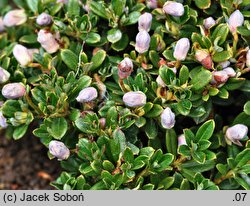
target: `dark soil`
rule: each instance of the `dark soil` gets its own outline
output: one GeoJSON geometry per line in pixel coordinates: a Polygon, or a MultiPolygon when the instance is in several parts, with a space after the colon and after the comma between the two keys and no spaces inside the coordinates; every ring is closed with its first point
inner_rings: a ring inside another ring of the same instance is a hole
{"type": "Polygon", "coordinates": [[[16,141],[12,140],[7,140],[1,133],[0,138],[0,189],[12,189],[10,190],[19,189],[54,189],[50,184],[51,181],[55,180],[55,178],[59,176],[60,170],[60,163],[55,159],[50,161],[47,155],[47,149],[40,143],[38,138],[30,136],[25,137],[20,140],[16,141]]]}

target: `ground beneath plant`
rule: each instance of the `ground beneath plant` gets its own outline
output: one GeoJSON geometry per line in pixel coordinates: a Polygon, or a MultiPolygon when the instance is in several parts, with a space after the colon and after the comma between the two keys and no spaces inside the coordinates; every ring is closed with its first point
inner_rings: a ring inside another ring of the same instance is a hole
{"type": "Polygon", "coordinates": [[[17,189],[55,189],[48,184],[55,179],[59,175],[60,171],[60,166],[57,160],[49,160],[47,156],[47,149],[40,143],[38,138],[30,136],[25,137],[20,140],[16,141],[12,140],[8,140],[2,135],[0,135],[0,189],[8,189],[12,190],[17,189]]]}

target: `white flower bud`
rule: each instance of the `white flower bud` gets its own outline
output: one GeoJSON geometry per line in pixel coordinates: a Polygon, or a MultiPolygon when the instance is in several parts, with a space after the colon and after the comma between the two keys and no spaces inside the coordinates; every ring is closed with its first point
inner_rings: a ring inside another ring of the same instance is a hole
{"type": "Polygon", "coordinates": [[[181,39],[177,41],[174,51],[173,56],[174,54],[175,59],[181,61],[185,60],[190,47],[190,43],[188,38],[181,38],[181,39]]]}
{"type": "Polygon", "coordinates": [[[233,12],[230,16],[228,20],[229,30],[230,28],[230,30],[233,34],[237,32],[237,27],[242,26],[244,22],[244,17],[240,11],[238,10],[237,10],[233,12]]]}
{"type": "Polygon", "coordinates": [[[4,18],[0,17],[0,33],[4,31],[5,30],[4,26],[3,19],[4,18]]]}
{"type": "Polygon", "coordinates": [[[212,79],[211,83],[214,84],[224,84],[226,81],[227,83],[227,81],[229,77],[227,73],[228,72],[221,70],[223,71],[216,71],[212,72],[212,79]]]}
{"type": "Polygon", "coordinates": [[[6,84],[2,89],[2,95],[7,99],[16,99],[21,97],[25,95],[26,90],[25,86],[21,83],[8,83],[10,84],[6,84]]]}
{"type": "Polygon", "coordinates": [[[36,23],[41,26],[46,26],[51,24],[52,20],[52,19],[50,15],[46,13],[43,13],[39,15],[36,20],[36,23]]]}
{"type": "Polygon", "coordinates": [[[8,125],[7,124],[6,118],[3,116],[2,111],[0,111],[0,127],[3,128],[7,128],[8,125]]]}
{"type": "Polygon", "coordinates": [[[187,145],[185,135],[183,134],[179,136],[178,137],[178,147],[182,145],[187,145]]]}
{"type": "Polygon", "coordinates": [[[212,58],[209,53],[205,50],[201,49],[202,50],[198,49],[200,50],[196,50],[195,55],[196,60],[198,60],[204,67],[208,69],[212,69],[213,67],[213,63],[212,58]]]}
{"type": "Polygon", "coordinates": [[[147,0],[147,3],[146,1],[148,8],[155,9],[158,7],[158,2],[157,1],[159,0],[147,0]]]}
{"type": "Polygon", "coordinates": [[[167,86],[160,76],[160,74],[156,79],[156,81],[158,85],[158,86],[165,87],[167,86]]]}
{"type": "Polygon", "coordinates": [[[139,53],[146,53],[144,52],[148,51],[150,44],[150,34],[149,36],[148,32],[144,31],[140,31],[137,35],[136,37],[136,41],[135,50],[139,53]]]}
{"type": "Polygon", "coordinates": [[[68,3],[68,0],[57,0],[57,3],[61,3],[66,4],[68,3]]]}
{"type": "Polygon", "coordinates": [[[82,89],[76,99],[79,102],[83,103],[90,102],[96,99],[98,96],[97,90],[93,87],[89,87],[82,89]]]}
{"type": "Polygon", "coordinates": [[[225,137],[231,142],[233,142],[233,143],[241,146],[241,143],[238,141],[240,140],[247,136],[248,131],[248,127],[242,124],[237,124],[233,126],[228,128],[226,131],[225,137]]]}
{"type": "Polygon", "coordinates": [[[70,150],[66,147],[64,143],[59,141],[53,140],[49,143],[49,152],[54,156],[58,158],[58,160],[63,160],[68,159],[68,158],[70,155],[70,150]]]}
{"type": "Polygon", "coordinates": [[[177,17],[179,17],[183,15],[184,13],[184,6],[180,3],[172,1],[168,1],[164,4],[163,9],[163,11],[167,14],[177,17]]]}
{"type": "Polygon", "coordinates": [[[24,67],[28,65],[28,64],[32,62],[32,52],[31,52],[25,47],[19,44],[15,45],[15,46],[13,50],[13,54],[16,59],[20,65],[24,67]]]}
{"type": "Polygon", "coordinates": [[[164,109],[161,115],[161,126],[162,124],[163,128],[168,129],[170,129],[174,127],[175,123],[175,115],[168,106],[166,109],[164,109]]]}
{"type": "Polygon", "coordinates": [[[0,68],[0,84],[2,84],[8,81],[10,76],[10,73],[6,70],[1,67],[0,68]]]}
{"type": "Polygon", "coordinates": [[[223,61],[225,62],[220,62],[219,65],[223,68],[225,68],[229,66],[230,65],[230,61],[223,61]]]}
{"type": "Polygon", "coordinates": [[[57,52],[57,51],[59,48],[60,47],[55,38],[50,32],[46,32],[48,31],[42,29],[42,30],[39,31],[37,40],[46,51],[51,54],[57,52]]]}
{"type": "Polygon", "coordinates": [[[236,74],[235,70],[231,67],[226,67],[228,68],[224,68],[223,71],[225,71],[229,77],[235,77],[236,75],[236,74]]]}
{"type": "Polygon", "coordinates": [[[246,55],[246,65],[249,69],[250,67],[250,49],[249,49],[246,55]]]}
{"type": "Polygon", "coordinates": [[[126,77],[130,76],[133,70],[133,63],[130,58],[126,57],[118,64],[118,74],[121,79],[128,78],[126,77]]]}
{"type": "Polygon", "coordinates": [[[124,94],[123,98],[123,102],[124,102],[126,106],[133,107],[137,107],[144,106],[146,103],[146,96],[143,92],[139,91],[135,91],[137,92],[128,92],[124,94]]]}
{"type": "Polygon", "coordinates": [[[9,27],[17,26],[22,24],[26,22],[27,20],[27,15],[26,15],[24,10],[18,9],[14,10],[12,10],[7,13],[4,17],[3,20],[4,26],[9,27]]]}
{"type": "Polygon", "coordinates": [[[204,24],[203,24],[205,28],[205,29],[209,29],[210,28],[217,23],[216,22],[212,17],[211,17],[207,17],[209,18],[204,19],[204,24]]]}
{"type": "Polygon", "coordinates": [[[151,14],[147,12],[143,14],[139,17],[138,22],[138,30],[141,31],[145,30],[145,31],[149,32],[150,28],[151,28],[152,18],[152,14],[151,14]]]}

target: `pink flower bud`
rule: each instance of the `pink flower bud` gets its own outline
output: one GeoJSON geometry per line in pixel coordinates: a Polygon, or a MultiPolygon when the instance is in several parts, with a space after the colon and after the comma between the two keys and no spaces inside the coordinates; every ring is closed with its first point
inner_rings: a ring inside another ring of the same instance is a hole
{"type": "Polygon", "coordinates": [[[66,4],[68,3],[68,0],[57,0],[57,3],[61,3],[66,4]]]}
{"type": "Polygon", "coordinates": [[[190,43],[188,38],[181,38],[181,39],[177,41],[174,51],[173,56],[174,54],[175,59],[181,61],[185,60],[190,47],[190,43]]]}
{"type": "Polygon", "coordinates": [[[15,45],[15,46],[13,50],[13,54],[16,59],[20,65],[24,67],[28,65],[28,64],[32,62],[32,52],[31,52],[25,47],[19,44],[15,45]]]}
{"type": "Polygon", "coordinates": [[[162,127],[166,129],[170,129],[174,127],[175,123],[175,115],[168,106],[166,109],[164,109],[161,115],[161,123],[162,127]]]}
{"type": "Polygon", "coordinates": [[[156,79],[156,81],[158,85],[158,86],[165,87],[167,86],[160,76],[160,74],[156,79]]]}
{"type": "Polygon", "coordinates": [[[237,27],[242,26],[244,22],[244,17],[240,11],[238,10],[237,10],[233,12],[230,16],[228,20],[229,30],[230,28],[230,30],[233,34],[237,32],[237,27]]]}
{"type": "Polygon", "coordinates": [[[0,33],[1,33],[5,30],[3,20],[1,16],[0,18],[0,33]]]}
{"type": "Polygon", "coordinates": [[[133,107],[137,107],[144,106],[146,103],[146,96],[143,92],[139,91],[135,91],[137,92],[128,92],[124,94],[123,98],[123,102],[124,102],[126,106],[133,107]]]}
{"type": "Polygon", "coordinates": [[[118,74],[121,79],[124,79],[131,75],[131,74],[133,70],[133,63],[130,58],[126,57],[118,64],[118,74]]]}
{"type": "Polygon", "coordinates": [[[159,0],[147,0],[146,3],[147,3],[147,7],[151,9],[156,9],[158,6],[158,2],[157,1],[159,0]]]}
{"type": "Polygon", "coordinates": [[[163,11],[167,14],[177,17],[179,17],[183,15],[184,13],[184,6],[180,3],[172,1],[168,1],[164,4],[163,9],[163,11]]]}
{"type": "Polygon", "coordinates": [[[229,77],[227,73],[228,72],[226,72],[222,70],[223,71],[216,71],[212,72],[212,79],[211,83],[214,84],[224,84],[226,81],[227,83],[227,81],[229,77]]]}
{"type": "Polygon", "coordinates": [[[240,140],[247,136],[248,131],[248,127],[242,124],[237,124],[233,126],[228,128],[225,135],[226,139],[233,143],[238,145],[241,146],[243,145],[238,141],[240,140]]]}
{"type": "Polygon", "coordinates": [[[140,31],[137,35],[136,37],[136,41],[135,50],[139,53],[146,53],[144,52],[148,51],[150,44],[150,35],[147,33],[149,32],[147,32],[143,30],[144,31],[140,31]]]}
{"type": "Polygon", "coordinates": [[[49,143],[49,152],[54,156],[58,158],[58,160],[63,160],[68,159],[68,158],[70,155],[70,150],[66,147],[64,143],[59,141],[53,140],[49,143]]]}
{"type": "Polygon", "coordinates": [[[39,15],[36,20],[36,23],[41,26],[46,26],[51,24],[52,23],[52,19],[50,15],[46,13],[43,13],[39,15]]]}
{"type": "Polygon", "coordinates": [[[203,24],[205,28],[206,29],[210,29],[214,24],[215,26],[216,22],[212,17],[207,17],[209,18],[204,19],[204,24],[203,24]]]}
{"type": "Polygon", "coordinates": [[[249,49],[246,55],[246,65],[249,69],[250,67],[250,49],[249,49]]]}
{"type": "Polygon", "coordinates": [[[0,127],[3,128],[7,128],[8,124],[7,126],[7,121],[5,117],[3,115],[1,110],[0,112],[0,127]]]}
{"type": "Polygon", "coordinates": [[[99,121],[101,129],[104,129],[106,125],[106,118],[100,118],[99,121]]]}
{"type": "Polygon", "coordinates": [[[225,68],[229,66],[230,65],[230,61],[223,61],[225,62],[220,62],[219,65],[223,68],[225,68]]]}
{"type": "Polygon", "coordinates": [[[228,68],[224,68],[223,71],[225,71],[229,77],[235,77],[236,75],[236,74],[235,70],[231,67],[226,67],[228,68]]]}
{"type": "Polygon", "coordinates": [[[195,55],[196,60],[198,60],[204,67],[208,69],[212,69],[213,67],[213,62],[211,57],[209,53],[205,50],[196,50],[195,55]]]}
{"type": "Polygon", "coordinates": [[[48,31],[42,29],[42,30],[39,31],[37,40],[46,51],[51,54],[57,52],[57,51],[59,48],[60,47],[55,38],[50,32],[46,32],[48,31]]]}
{"type": "Polygon", "coordinates": [[[8,83],[10,84],[6,84],[2,89],[2,95],[7,99],[16,99],[21,97],[25,95],[26,90],[25,86],[21,83],[8,83]]]}
{"type": "Polygon", "coordinates": [[[149,32],[151,26],[152,20],[152,14],[151,14],[147,12],[143,14],[139,17],[138,22],[138,30],[141,31],[145,30],[145,31],[149,32]]]}
{"type": "Polygon", "coordinates": [[[182,145],[187,145],[185,135],[183,134],[179,136],[178,137],[178,147],[182,145]]]}
{"type": "Polygon", "coordinates": [[[76,99],[78,102],[83,103],[90,102],[96,99],[98,96],[97,90],[93,87],[89,87],[82,89],[76,99]]]}
{"type": "Polygon", "coordinates": [[[26,22],[27,20],[27,15],[26,15],[24,10],[18,9],[14,10],[12,10],[7,13],[4,17],[3,19],[4,25],[4,26],[9,27],[17,26],[22,24],[26,22]]]}
{"type": "Polygon", "coordinates": [[[6,70],[1,67],[0,68],[0,84],[2,84],[8,81],[10,76],[10,73],[6,70]]]}

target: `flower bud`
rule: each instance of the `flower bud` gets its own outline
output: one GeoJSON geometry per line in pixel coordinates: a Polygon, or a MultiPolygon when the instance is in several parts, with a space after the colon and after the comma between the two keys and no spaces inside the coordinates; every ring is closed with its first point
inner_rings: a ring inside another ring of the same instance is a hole
{"type": "Polygon", "coordinates": [[[178,137],[178,147],[182,145],[187,145],[185,135],[183,134],[179,136],[178,137]]]}
{"type": "Polygon", "coordinates": [[[196,60],[198,60],[204,67],[208,69],[212,69],[213,67],[213,62],[211,57],[209,53],[205,50],[196,50],[195,55],[196,60]]]}
{"type": "Polygon", "coordinates": [[[184,6],[180,3],[172,1],[168,1],[164,4],[163,9],[163,11],[167,14],[177,17],[179,17],[183,15],[184,13],[184,6]]]}
{"type": "Polygon", "coordinates": [[[131,75],[131,74],[133,70],[133,63],[130,58],[126,57],[118,64],[118,74],[121,79],[124,79],[131,75]]]}
{"type": "Polygon", "coordinates": [[[139,91],[135,91],[137,92],[128,92],[124,94],[123,98],[123,102],[124,102],[126,106],[133,107],[137,107],[144,106],[146,103],[146,96],[143,92],[139,91]]]}
{"type": "Polygon", "coordinates": [[[228,72],[226,72],[222,70],[223,71],[216,71],[212,72],[212,79],[211,83],[214,84],[222,84],[226,82],[227,82],[227,81],[229,77],[227,73],[228,72]]]}
{"type": "Polygon", "coordinates": [[[13,50],[13,54],[16,59],[20,65],[24,67],[28,65],[28,64],[32,62],[32,56],[28,49],[25,47],[19,44],[15,45],[15,46],[13,50]]]}
{"type": "Polygon", "coordinates": [[[96,99],[98,96],[97,90],[93,87],[89,87],[82,89],[76,99],[78,102],[83,103],[90,102],[96,99]]]}
{"type": "Polygon", "coordinates": [[[246,55],[246,65],[249,69],[250,67],[250,49],[249,49],[246,55]]]}
{"type": "Polygon", "coordinates": [[[159,0],[147,0],[146,3],[147,3],[147,7],[151,9],[156,9],[158,6],[158,2],[157,1],[159,0]]]}
{"type": "Polygon", "coordinates": [[[1,16],[0,18],[0,33],[1,33],[5,30],[3,20],[1,16]]]}
{"type": "Polygon", "coordinates": [[[68,0],[57,0],[57,3],[61,3],[66,4],[68,3],[68,0]]]}
{"type": "Polygon", "coordinates": [[[203,24],[205,28],[206,29],[210,29],[214,24],[215,26],[216,22],[212,17],[207,17],[209,18],[204,19],[204,24],[203,24]]]}
{"type": "Polygon", "coordinates": [[[190,47],[190,43],[188,38],[181,38],[181,39],[177,41],[174,51],[173,56],[174,54],[175,59],[181,61],[185,60],[190,47]]]}
{"type": "Polygon", "coordinates": [[[160,76],[160,74],[156,79],[156,81],[158,85],[158,86],[165,87],[167,86],[160,76]]]}
{"type": "Polygon", "coordinates": [[[10,73],[6,70],[1,67],[0,68],[0,84],[2,84],[8,81],[10,76],[10,73]]]}
{"type": "Polygon", "coordinates": [[[147,12],[143,14],[139,17],[138,22],[138,30],[141,31],[145,30],[145,31],[149,32],[151,26],[152,20],[152,14],[151,14],[147,12]]]}
{"type": "Polygon", "coordinates": [[[247,136],[248,131],[248,127],[242,124],[237,124],[233,126],[228,128],[225,135],[226,139],[233,143],[238,145],[241,146],[242,146],[240,142],[238,141],[240,140],[247,136]]]}
{"type": "Polygon", "coordinates": [[[50,32],[46,32],[48,31],[42,29],[42,30],[39,31],[37,40],[46,51],[51,54],[57,52],[57,51],[59,48],[60,47],[55,38],[50,32]]]}
{"type": "Polygon", "coordinates": [[[26,15],[24,10],[18,9],[14,10],[12,10],[7,13],[4,17],[3,20],[4,26],[9,27],[17,26],[22,24],[26,22],[27,20],[27,15],[26,15]]]}
{"type": "Polygon", "coordinates": [[[99,121],[101,129],[104,129],[106,125],[106,118],[100,118],[99,121]]]}
{"type": "Polygon", "coordinates": [[[49,143],[49,152],[54,156],[58,158],[58,160],[63,160],[68,159],[68,158],[70,155],[70,150],[66,147],[64,143],[59,141],[53,140],[49,143]]]}
{"type": "Polygon", "coordinates": [[[43,13],[39,15],[36,20],[36,23],[41,26],[46,26],[51,24],[52,20],[52,19],[50,15],[46,13],[43,13]]]}
{"type": "Polygon", "coordinates": [[[233,34],[237,32],[237,27],[242,26],[244,22],[244,17],[240,11],[238,10],[237,10],[233,12],[230,16],[228,20],[229,30],[230,28],[230,30],[233,34]]]}
{"type": "Polygon", "coordinates": [[[231,67],[226,67],[228,68],[225,68],[221,71],[225,71],[229,77],[235,77],[236,75],[236,74],[235,70],[231,67]]]}
{"type": "Polygon", "coordinates": [[[150,44],[150,34],[149,36],[148,32],[144,31],[140,31],[137,35],[136,37],[136,41],[135,50],[139,53],[143,53],[147,51],[148,51],[150,44]]]}
{"type": "Polygon", "coordinates": [[[26,90],[25,86],[21,83],[8,83],[10,84],[6,84],[2,89],[2,95],[7,99],[16,99],[21,97],[25,95],[26,90]]]}
{"type": "Polygon", "coordinates": [[[162,124],[163,128],[168,129],[170,129],[174,127],[175,123],[175,115],[168,106],[166,109],[164,109],[161,115],[161,126],[162,124]]]}
{"type": "Polygon", "coordinates": [[[3,115],[1,110],[0,112],[0,127],[3,128],[7,128],[8,124],[7,126],[7,121],[5,117],[3,115]]]}
{"type": "Polygon", "coordinates": [[[223,68],[225,68],[229,66],[230,65],[230,61],[223,61],[225,62],[220,62],[219,65],[223,68]]]}

